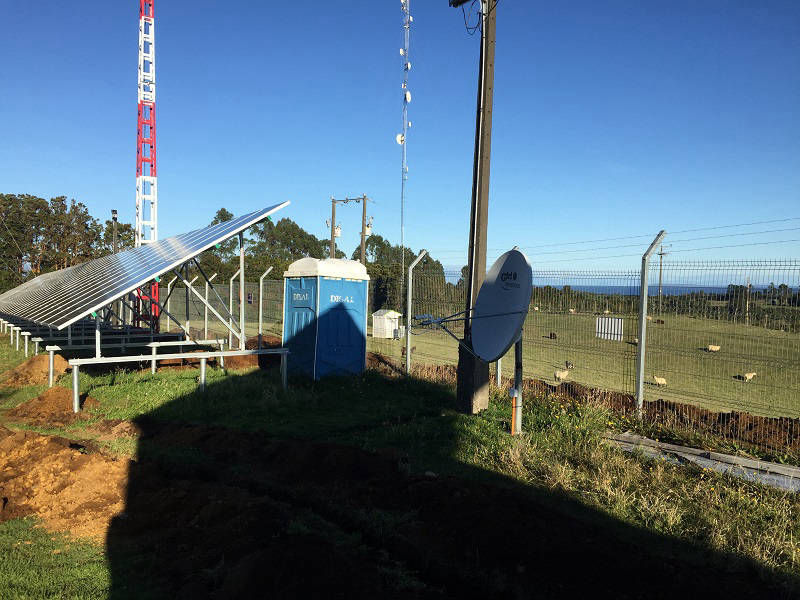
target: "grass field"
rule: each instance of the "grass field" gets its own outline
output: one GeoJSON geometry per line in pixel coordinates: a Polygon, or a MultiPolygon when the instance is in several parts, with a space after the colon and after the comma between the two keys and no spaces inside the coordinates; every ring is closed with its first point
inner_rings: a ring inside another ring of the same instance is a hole
{"type": "MultiPolygon", "coordinates": [[[[661,399],[692,404],[718,411],[737,410],[763,416],[800,417],[800,335],[728,322],[664,315],[664,325],[649,322],[646,355],[646,401],[661,399]],[[758,373],[751,383],[746,383],[737,378],[748,371],[758,373]],[[666,378],[668,386],[659,388],[653,385],[653,375],[666,378]],[[705,352],[709,343],[721,346],[719,353],[705,352]]],[[[595,315],[538,313],[530,313],[524,333],[524,376],[555,384],[554,371],[563,369],[567,360],[576,364],[568,379],[591,387],[633,394],[635,387],[637,320],[635,316],[624,316],[625,340],[621,342],[600,339],[595,336],[595,315]],[[548,339],[550,332],[556,333],[557,339],[548,339]]],[[[415,363],[440,364],[457,362],[457,343],[445,333],[431,331],[412,336],[415,363]]],[[[369,338],[369,349],[399,359],[403,342],[369,338]]],[[[513,348],[502,362],[505,378],[513,375],[513,348]]]]}
{"type": "MultiPolygon", "coordinates": [[[[306,577],[327,560],[310,548],[330,548],[358,563],[357,580],[374,571],[394,597],[441,597],[442,590],[470,598],[469,590],[437,579],[430,565],[455,567],[465,585],[484,597],[513,591],[518,583],[544,597],[562,597],[576,591],[571,585],[592,585],[595,596],[610,593],[672,598],[680,591],[732,598],[799,593],[800,499],[792,495],[693,468],[683,468],[624,454],[601,443],[601,434],[618,423],[602,408],[526,398],[523,436],[508,437],[509,404],[502,395],[493,396],[489,410],[474,418],[456,413],[452,388],[370,372],[361,377],[332,379],[311,384],[293,380],[288,394],[281,391],[277,371],[228,373],[210,368],[206,394],[196,392],[196,370],[81,374],[81,391],[101,401],[89,420],[61,427],[30,426],[2,417],[4,410],[30,399],[43,388],[0,389],[0,421],[8,427],[95,441],[96,451],[134,460],[131,473],[143,473],[129,484],[129,496],[160,472],[169,474],[141,511],[130,503],[127,520],[143,530],[131,539],[113,528],[105,546],[45,531],[35,521],[17,519],[0,524],[0,598],[77,598],[162,597],[186,590],[182,568],[216,589],[226,589],[225,572],[241,573],[243,558],[221,541],[238,526],[230,517],[268,493],[271,513],[295,515],[274,525],[280,551],[304,560],[306,577]],[[388,489],[369,487],[351,471],[338,472],[354,458],[324,458],[317,443],[325,441],[327,450],[351,447],[403,457],[404,470],[417,490],[411,505],[396,503],[406,495],[399,480],[387,481],[388,489]],[[337,474],[330,485],[306,467],[291,467],[287,485],[257,475],[265,466],[257,448],[270,446],[274,440],[293,440],[295,450],[279,464],[310,451],[337,474]],[[210,494],[218,500],[201,502],[197,515],[209,514],[208,533],[202,538],[187,537],[192,529],[147,525],[163,511],[168,519],[192,521],[168,500],[173,480],[192,494],[210,494]],[[98,440],[93,428],[105,419],[136,420],[145,431],[139,439],[98,440]],[[210,509],[241,488],[253,497],[229,513],[210,509]],[[455,530],[444,524],[461,505],[470,515],[455,530]],[[506,552],[522,534],[529,536],[511,561],[506,552]],[[506,529],[513,511],[520,511],[517,529],[506,529]],[[482,558],[477,565],[467,552],[474,543],[482,558]],[[198,431],[185,446],[178,441],[188,431],[198,431]],[[576,560],[583,577],[568,578],[576,560]],[[185,567],[175,556],[185,554],[194,566],[185,567]],[[488,505],[469,505],[486,494],[488,505]],[[461,537],[481,530],[480,540],[461,537]]],[[[0,365],[13,365],[19,359],[0,346],[0,365]]],[[[242,548],[249,543],[247,528],[236,535],[242,548]]],[[[274,554],[269,569],[282,561],[274,554]]]]}

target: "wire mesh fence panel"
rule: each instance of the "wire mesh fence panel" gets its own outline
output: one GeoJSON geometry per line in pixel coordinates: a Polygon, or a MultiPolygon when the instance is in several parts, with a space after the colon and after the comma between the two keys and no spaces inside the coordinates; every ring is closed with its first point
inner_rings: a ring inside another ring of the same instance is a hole
{"type": "Polygon", "coordinates": [[[671,418],[690,428],[713,429],[715,433],[771,449],[798,443],[794,438],[796,426],[789,419],[800,418],[800,261],[729,261],[673,262],[652,265],[648,274],[650,285],[647,347],[645,400],[677,403],[665,411],[662,403],[660,419],[671,418]],[[724,418],[712,419],[714,413],[724,413],[724,418]],[[680,405],[690,405],[697,410],[688,410],[680,405]]]}
{"type": "MultiPolygon", "coordinates": [[[[611,392],[632,394],[635,383],[635,363],[639,285],[639,274],[634,271],[620,271],[616,272],[545,270],[533,270],[533,288],[531,304],[523,331],[524,377],[537,379],[549,385],[562,387],[568,392],[582,393],[588,388],[611,392]]],[[[513,368],[513,360],[504,361],[503,370],[510,375],[513,368]]]]}

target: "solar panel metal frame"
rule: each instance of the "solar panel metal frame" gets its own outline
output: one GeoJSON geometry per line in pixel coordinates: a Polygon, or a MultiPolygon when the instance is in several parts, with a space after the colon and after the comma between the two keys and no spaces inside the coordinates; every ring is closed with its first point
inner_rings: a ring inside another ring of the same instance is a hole
{"type": "Polygon", "coordinates": [[[287,201],[238,217],[226,222],[199,229],[89,261],[85,263],[42,275],[0,295],[0,312],[61,330],[144,285],[155,278],[175,268],[220,243],[240,233],[291,203],[287,201]]]}

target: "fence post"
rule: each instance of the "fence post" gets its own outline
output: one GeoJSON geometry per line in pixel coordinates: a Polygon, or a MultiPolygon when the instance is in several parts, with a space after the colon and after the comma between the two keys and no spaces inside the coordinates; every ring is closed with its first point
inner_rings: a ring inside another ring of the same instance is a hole
{"type": "Polygon", "coordinates": [[[204,310],[204,339],[208,339],[208,297],[209,283],[218,275],[215,273],[206,280],[205,285],[205,292],[204,297],[205,301],[204,310]]]}
{"type": "Polygon", "coordinates": [[[262,345],[263,329],[263,280],[273,269],[273,267],[269,267],[259,278],[259,292],[258,299],[259,303],[258,316],[258,349],[261,349],[262,345]]]}
{"type": "Polygon", "coordinates": [[[640,290],[639,321],[636,368],[636,393],[637,415],[640,419],[643,411],[646,333],[647,312],[648,304],[648,274],[650,257],[661,242],[666,234],[665,230],[661,230],[642,257],[641,269],[640,290]]]}
{"type": "Polygon", "coordinates": [[[412,286],[413,269],[427,253],[423,248],[416,259],[408,266],[408,283],[407,292],[406,315],[406,329],[405,333],[406,339],[406,355],[405,366],[406,374],[410,376],[411,366],[411,344],[410,340],[411,330],[412,292],[413,284],[412,286]]]}

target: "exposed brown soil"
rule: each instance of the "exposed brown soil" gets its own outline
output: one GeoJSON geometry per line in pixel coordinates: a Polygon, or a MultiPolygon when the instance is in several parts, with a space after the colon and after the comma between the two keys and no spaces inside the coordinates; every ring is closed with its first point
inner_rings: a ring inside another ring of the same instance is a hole
{"type": "MultiPolygon", "coordinates": [[[[6,416],[12,419],[31,424],[61,426],[88,418],[87,412],[74,413],[72,407],[72,391],[66,388],[56,386],[46,390],[37,397],[7,411],[6,416]]],[[[82,408],[87,409],[96,408],[99,404],[94,398],[86,397],[82,399],[82,408]]]]}
{"type": "Polygon", "coordinates": [[[123,510],[128,471],[128,461],[109,458],[98,453],[87,453],[84,446],[63,438],[42,435],[28,431],[14,432],[0,426],[0,521],[31,515],[38,517],[48,529],[55,531],[67,531],[76,536],[101,540],[105,537],[111,518],[123,510]]]}
{"type": "MultiPolygon", "coordinates": [[[[643,416],[646,421],[670,428],[687,429],[693,432],[712,435],[736,441],[779,454],[788,451],[800,452],[800,419],[784,417],[765,417],[743,412],[716,412],[693,405],[660,400],[646,402],[643,416]]],[[[523,391],[539,397],[548,397],[577,402],[595,402],[607,407],[619,414],[628,416],[636,413],[636,403],[633,395],[589,387],[576,382],[563,382],[555,386],[540,379],[524,379],[523,391]]],[[[451,384],[456,383],[456,367],[452,365],[414,365],[413,374],[430,381],[451,384]]],[[[392,373],[379,365],[384,361],[391,364],[391,360],[375,354],[368,366],[386,374],[392,373]]]]}
{"type": "MultiPolygon", "coordinates": [[[[28,385],[42,385],[48,383],[49,369],[49,354],[41,354],[32,357],[9,372],[8,376],[2,383],[9,386],[20,387],[28,385]]],[[[70,368],[66,359],[56,353],[54,356],[54,377],[56,378],[62,375],[70,368]]]]}

